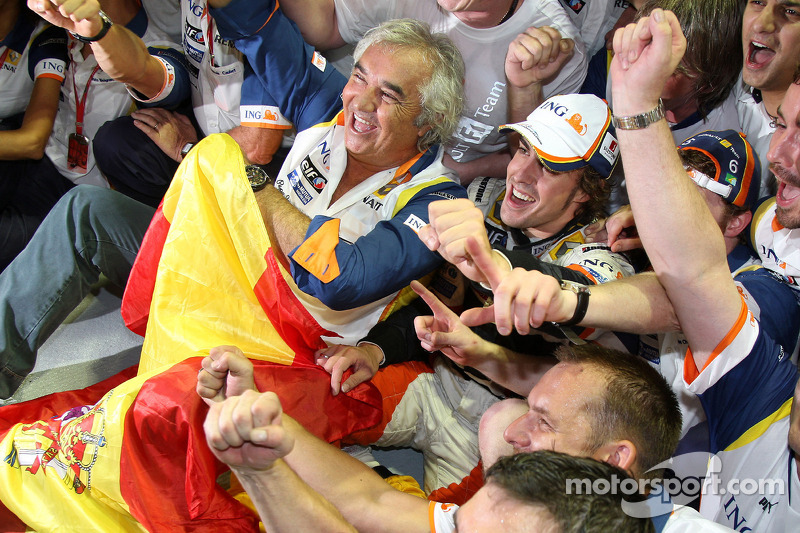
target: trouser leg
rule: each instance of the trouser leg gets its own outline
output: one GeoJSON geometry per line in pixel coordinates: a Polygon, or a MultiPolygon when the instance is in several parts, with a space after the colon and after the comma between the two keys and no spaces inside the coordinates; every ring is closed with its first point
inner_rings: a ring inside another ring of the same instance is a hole
{"type": "Polygon", "coordinates": [[[0,272],[6,267],[28,243],[41,223],[55,204],[73,185],[71,181],[63,177],[46,155],[42,160],[0,161],[0,272]]]}
{"type": "Polygon", "coordinates": [[[81,301],[102,273],[117,285],[124,286],[139,247],[154,212],[151,208],[113,191],[92,186],[80,186],[67,193],[56,205],[41,225],[28,245],[0,276],[0,384],[0,399],[9,397],[33,368],[38,348],[81,301]]]}

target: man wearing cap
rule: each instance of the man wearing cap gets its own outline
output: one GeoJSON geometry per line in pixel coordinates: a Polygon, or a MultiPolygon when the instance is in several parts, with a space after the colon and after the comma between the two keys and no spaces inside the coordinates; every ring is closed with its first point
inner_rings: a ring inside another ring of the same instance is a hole
{"type": "MultiPolygon", "coordinates": [[[[668,125],[659,118],[620,134],[620,142],[627,154],[625,168],[636,225],[661,287],[624,291],[626,283],[609,284],[593,293],[584,324],[599,325],[610,310],[639,313],[640,322],[671,309],[689,345],[681,372],[685,388],[699,397],[709,422],[709,450],[718,456],[710,464],[700,512],[738,531],[791,531],[800,516],[800,478],[796,454],[800,452],[798,413],[800,390],[796,388],[797,370],[789,355],[798,335],[798,309],[789,286],[776,284],[774,289],[787,304],[779,307],[770,301],[770,313],[734,283],[725,264],[725,242],[715,230],[716,222],[701,206],[705,203],[687,179],[682,163],[672,153],[668,125]],[[789,325],[777,333],[773,321],[777,319],[789,325]]],[[[674,15],[658,10],[615,37],[615,60],[611,67],[620,115],[633,117],[657,106],[659,92],[682,55],[685,43],[674,15]]],[[[792,84],[780,109],[780,124],[767,155],[780,181],[777,216],[767,219],[776,240],[791,246],[787,227],[797,227],[795,196],[797,145],[798,86],[792,84]]],[[[555,291],[534,303],[535,313],[544,320],[560,320],[574,312],[575,297],[563,291],[555,291]]]]}
{"type": "MultiPolygon", "coordinates": [[[[581,284],[600,283],[634,273],[626,257],[601,244],[584,244],[583,228],[603,213],[610,188],[607,180],[620,156],[606,103],[592,95],[574,95],[554,96],[543,103],[523,122],[503,127],[521,134],[520,146],[507,169],[507,180],[483,178],[472,183],[468,190],[469,200],[435,202],[458,220],[505,250],[522,250],[551,275],[581,284]]],[[[458,502],[481,485],[477,431],[482,412],[511,391],[525,396],[538,376],[553,364],[550,359],[523,358],[515,383],[503,382],[501,387],[476,381],[474,371],[464,370],[443,357],[433,359],[433,373],[416,362],[389,366],[375,374],[379,366],[427,357],[414,332],[414,316],[432,314],[424,303],[418,302],[373,328],[356,346],[333,346],[318,352],[318,363],[332,374],[332,391],[348,390],[371,377],[384,396],[384,422],[376,428],[353,437],[354,443],[387,446],[413,446],[425,454],[425,491],[441,501],[458,502]],[[458,483],[471,472],[467,494],[455,493],[451,483],[458,483]],[[342,372],[351,367],[356,374],[342,384],[342,372]],[[398,403],[398,389],[406,392],[398,403]],[[398,383],[410,383],[405,390],[398,383]]],[[[464,280],[453,267],[444,267],[431,285],[452,308],[481,307],[491,295],[476,284],[471,291],[464,291],[464,280]]],[[[547,354],[554,348],[537,338],[516,338],[509,345],[516,351],[547,354]]],[[[493,327],[479,335],[490,340],[497,336],[493,327]]],[[[564,334],[558,330],[550,332],[563,338],[564,334]]]]}

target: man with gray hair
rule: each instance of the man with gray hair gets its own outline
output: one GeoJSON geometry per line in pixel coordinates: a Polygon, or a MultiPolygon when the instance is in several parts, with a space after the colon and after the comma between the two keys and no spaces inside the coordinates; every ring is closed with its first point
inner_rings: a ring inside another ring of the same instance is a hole
{"type": "MultiPolygon", "coordinates": [[[[240,176],[241,181],[249,178],[267,230],[273,235],[273,249],[288,257],[294,280],[293,292],[325,331],[333,331],[345,339],[358,340],[375,323],[402,287],[434,269],[442,258],[426,249],[416,236],[416,229],[427,222],[427,206],[432,200],[466,196],[441,162],[442,152],[437,143],[452,134],[462,103],[463,60],[449,39],[431,34],[423,24],[407,20],[389,22],[367,37],[350,80],[346,80],[300,38],[298,30],[277,10],[275,2],[251,3],[238,0],[222,9],[212,10],[219,29],[246,54],[259,78],[300,132],[272,188],[259,176],[240,176]],[[322,277],[309,263],[296,260],[292,252],[302,245],[320,242],[319,228],[339,225],[338,231],[325,234],[339,268],[339,275],[322,277]]],[[[27,250],[0,277],[0,320],[4,325],[0,339],[0,398],[9,397],[34,365],[36,349],[79,302],[101,272],[123,286],[154,211],[107,191],[77,188],[62,201],[27,250]]],[[[222,160],[242,157],[240,150],[222,134],[197,145],[191,165],[212,156],[222,160]]],[[[225,3],[209,2],[212,8],[225,3]]]]}

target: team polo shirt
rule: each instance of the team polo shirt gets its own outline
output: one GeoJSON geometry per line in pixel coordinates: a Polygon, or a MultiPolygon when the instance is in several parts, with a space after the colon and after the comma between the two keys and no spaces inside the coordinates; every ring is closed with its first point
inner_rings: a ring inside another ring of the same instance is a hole
{"type": "Polygon", "coordinates": [[[0,43],[0,56],[3,60],[0,70],[0,120],[25,112],[35,81],[40,78],[51,78],[60,82],[64,81],[67,57],[67,39],[65,30],[51,26],[44,21],[22,13],[19,17],[13,29],[0,43]]]}
{"type": "Polygon", "coordinates": [[[743,298],[739,318],[711,355],[704,368],[698,369],[689,349],[684,368],[684,380],[688,389],[699,396],[708,418],[711,454],[717,454],[710,464],[706,481],[717,489],[704,490],[700,510],[702,515],[738,531],[788,531],[786,521],[789,505],[789,488],[796,473],[787,440],[792,399],[798,372],[788,353],[765,332],[743,298]]]}
{"type": "Polygon", "coordinates": [[[193,108],[198,124],[205,135],[227,131],[239,125],[277,129],[288,129],[293,125],[282,113],[277,103],[258,79],[242,53],[237,49],[232,39],[222,37],[214,20],[211,16],[205,0],[181,0],[183,32],[182,44],[192,87],[191,93],[193,108]]]}
{"type": "Polygon", "coordinates": [[[763,200],[754,212],[748,235],[751,244],[759,256],[764,266],[780,275],[793,289],[800,290],[800,230],[783,228],[776,218],[776,205],[775,198],[771,197],[763,200]]]}
{"type": "Polygon", "coordinates": [[[189,86],[186,72],[177,45],[168,41],[166,36],[154,27],[149,26],[145,11],[141,8],[125,27],[142,39],[148,47],[148,51],[158,59],[164,69],[164,84],[158,95],[146,101],[139,95],[124,84],[113,79],[100,69],[94,72],[97,62],[93,53],[84,58],[81,52],[83,46],[89,46],[70,37],[69,44],[70,63],[61,91],[61,96],[53,130],[44,151],[63,176],[78,184],[90,184],[109,187],[95,163],[91,142],[98,129],[106,122],[129,114],[136,109],[137,102],[143,106],[174,107],[188,96],[189,86]],[[68,151],[69,135],[75,132],[78,102],[83,95],[90,76],[92,80],[89,85],[83,123],[83,133],[89,140],[87,172],[78,172],[68,167],[68,151]]]}
{"type": "Polygon", "coordinates": [[[734,97],[740,128],[759,157],[761,164],[761,182],[759,198],[773,196],[776,192],[776,180],[769,168],[769,163],[767,156],[771,139],[775,129],[775,125],[765,108],[759,92],[748,86],[744,83],[741,74],[732,91],[734,97]]]}

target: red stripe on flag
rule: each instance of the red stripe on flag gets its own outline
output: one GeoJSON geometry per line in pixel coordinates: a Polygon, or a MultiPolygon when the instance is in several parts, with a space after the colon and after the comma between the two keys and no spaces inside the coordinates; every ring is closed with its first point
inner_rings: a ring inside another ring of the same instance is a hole
{"type": "Polygon", "coordinates": [[[313,353],[318,349],[325,348],[326,344],[322,341],[321,336],[337,337],[338,335],[320,326],[314,318],[297,298],[292,291],[281,274],[280,267],[271,247],[265,256],[268,266],[257,282],[254,288],[255,295],[270,321],[280,336],[292,349],[295,353],[294,365],[300,362],[314,365],[313,353]]]}
{"type": "Polygon", "coordinates": [[[123,297],[121,308],[121,313],[126,326],[135,333],[143,337],[145,333],[160,260],[168,232],[170,227],[170,223],[163,214],[161,204],[152,219],[134,263],[123,297]]]}
{"type": "MultiPolygon", "coordinates": [[[[120,480],[121,492],[134,517],[150,531],[197,531],[199,527],[219,527],[226,531],[252,531],[256,522],[251,512],[227,493],[215,480],[227,468],[216,460],[207,446],[202,426],[208,409],[193,390],[201,358],[192,358],[175,365],[168,370],[146,381],[126,415],[124,439],[120,464],[120,480]]],[[[287,366],[254,360],[257,389],[275,391],[281,399],[284,411],[296,419],[314,434],[330,442],[335,441],[352,432],[372,426],[380,420],[380,397],[374,386],[363,384],[350,393],[332,396],[330,392],[330,376],[318,366],[287,366]]]]}

